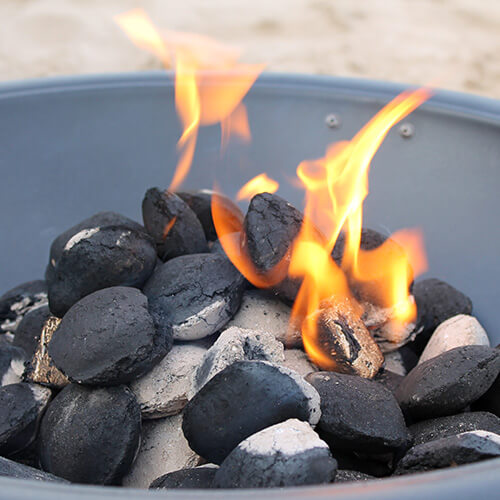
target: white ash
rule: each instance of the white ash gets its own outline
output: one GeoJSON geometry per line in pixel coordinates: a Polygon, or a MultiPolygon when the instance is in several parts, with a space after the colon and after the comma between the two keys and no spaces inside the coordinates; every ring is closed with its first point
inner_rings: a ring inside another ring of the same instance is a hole
{"type": "Polygon", "coordinates": [[[209,335],[223,326],[227,321],[227,317],[225,313],[227,309],[229,301],[223,298],[215,301],[194,315],[188,318],[181,323],[172,326],[174,339],[179,340],[193,340],[200,339],[209,335]]]}
{"type": "Polygon", "coordinates": [[[120,246],[124,243],[128,236],[129,236],[133,233],[129,230],[126,230],[120,235],[116,241],[116,245],[119,246],[120,246]]]}
{"type": "Polygon", "coordinates": [[[266,331],[274,335],[276,339],[283,343],[286,347],[298,347],[302,345],[300,332],[295,332],[289,327],[291,311],[291,308],[285,304],[274,295],[264,290],[247,290],[243,295],[242,302],[240,308],[232,320],[228,323],[227,327],[234,326],[254,330],[266,331]]]}
{"type": "Polygon", "coordinates": [[[24,365],[24,361],[21,359],[15,358],[11,360],[10,365],[8,369],[4,374],[1,380],[1,386],[9,385],[18,383],[22,381],[22,375],[25,369],[24,365]]]}
{"type": "Polygon", "coordinates": [[[384,368],[389,371],[398,375],[405,376],[407,373],[401,353],[398,351],[392,351],[384,355],[385,360],[385,364],[384,368]]]}
{"type": "Polygon", "coordinates": [[[26,314],[31,311],[40,307],[48,305],[48,297],[46,292],[40,292],[28,297],[23,297],[20,301],[12,303],[9,310],[15,314],[15,319],[7,319],[0,324],[0,332],[9,333],[14,333],[24,316],[26,314]]]}
{"type": "Polygon", "coordinates": [[[52,392],[49,388],[34,384],[30,384],[30,388],[33,394],[35,400],[43,407],[47,404],[51,397],[52,392]]]}
{"type": "Polygon", "coordinates": [[[151,420],[143,422],[141,445],[135,462],[128,474],[123,478],[123,486],[133,488],[148,488],[153,480],[167,473],[186,468],[192,468],[202,463],[203,459],[190,449],[182,431],[182,415],[176,415],[167,418],[151,420]]]}
{"type": "Polygon", "coordinates": [[[441,323],[435,330],[420,357],[419,364],[427,360],[437,356],[451,349],[468,345],[479,345],[490,346],[490,342],[487,333],[476,318],[472,316],[463,314],[459,314],[448,319],[441,323]]]}
{"type": "Polygon", "coordinates": [[[198,368],[207,349],[200,342],[182,344],[175,344],[162,361],[149,372],[131,384],[131,389],[136,396],[141,408],[142,417],[146,419],[159,418],[174,415],[182,411],[188,400],[191,389],[194,372],[198,368]]]}
{"type": "Polygon", "coordinates": [[[193,381],[193,395],[203,387],[210,379],[230,365],[238,361],[251,360],[259,360],[272,362],[278,364],[285,362],[284,349],[283,344],[277,340],[271,333],[240,328],[233,326],[225,330],[209,350],[204,354],[203,359],[196,371],[193,381]]]}
{"type": "Polygon", "coordinates": [[[310,360],[305,352],[300,349],[285,349],[284,353],[285,359],[283,363],[284,366],[299,373],[300,375],[304,377],[311,372],[315,372],[319,370],[310,360]]]}
{"type": "Polygon", "coordinates": [[[100,231],[101,227],[96,227],[92,228],[84,229],[74,235],[69,239],[64,247],[63,251],[69,251],[75,245],[81,241],[89,238],[100,231]]]}

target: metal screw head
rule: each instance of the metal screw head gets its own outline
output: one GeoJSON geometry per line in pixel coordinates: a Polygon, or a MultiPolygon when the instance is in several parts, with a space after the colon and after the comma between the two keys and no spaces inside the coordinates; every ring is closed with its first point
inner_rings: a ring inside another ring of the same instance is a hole
{"type": "Polygon", "coordinates": [[[413,136],[415,132],[415,128],[413,124],[409,123],[404,123],[400,125],[399,130],[400,135],[404,138],[409,138],[413,136]]]}
{"type": "Polygon", "coordinates": [[[336,128],[340,126],[340,119],[336,114],[330,113],[332,114],[328,114],[325,118],[325,121],[326,125],[330,128],[336,128]]]}

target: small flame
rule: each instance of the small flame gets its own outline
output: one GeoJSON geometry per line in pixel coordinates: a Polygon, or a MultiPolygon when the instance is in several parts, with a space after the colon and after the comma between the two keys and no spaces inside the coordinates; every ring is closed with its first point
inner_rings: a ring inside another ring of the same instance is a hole
{"type": "Polygon", "coordinates": [[[177,216],[175,216],[167,223],[164,229],[162,237],[164,241],[168,235],[173,227],[177,219],[177,216]]]}
{"type": "Polygon", "coordinates": [[[263,173],[256,176],[245,184],[237,193],[236,198],[238,201],[245,200],[250,200],[254,196],[258,194],[266,192],[270,193],[274,193],[278,190],[279,186],[278,182],[268,177],[266,173],[263,173]]]}
{"type": "Polygon", "coordinates": [[[169,190],[174,191],[178,189],[189,172],[195,152],[199,127],[219,123],[223,129],[222,140],[227,142],[231,133],[244,138],[250,138],[250,131],[245,109],[240,107],[241,102],[257,78],[264,68],[263,64],[246,64],[238,63],[240,51],[225,46],[205,36],[189,33],[166,31],[160,33],[143,9],[135,9],[115,17],[117,23],[136,45],[151,52],[168,68],[175,64],[175,98],[176,108],[183,130],[182,134],[178,142],[179,160],[169,190]]]}

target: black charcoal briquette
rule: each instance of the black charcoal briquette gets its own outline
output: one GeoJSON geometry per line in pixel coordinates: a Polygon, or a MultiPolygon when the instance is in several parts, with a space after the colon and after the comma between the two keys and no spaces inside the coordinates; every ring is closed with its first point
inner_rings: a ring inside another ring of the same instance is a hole
{"type": "Polygon", "coordinates": [[[51,315],[48,305],[44,305],[33,309],[24,316],[18,327],[13,341],[13,345],[22,348],[30,359],[33,357],[37,348],[43,327],[51,315]]]}

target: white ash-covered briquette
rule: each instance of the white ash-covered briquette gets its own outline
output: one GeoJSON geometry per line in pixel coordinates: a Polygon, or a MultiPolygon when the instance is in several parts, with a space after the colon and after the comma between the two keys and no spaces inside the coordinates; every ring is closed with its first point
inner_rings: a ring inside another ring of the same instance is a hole
{"type": "Polygon", "coordinates": [[[417,445],[409,449],[406,454],[398,463],[394,474],[398,475],[421,472],[460,465],[479,461],[500,456],[500,435],[485,431],[480,430],[476,431],[465,432],[457,435],[446,437],[417,445]]]}
{"type": "Polygon", "coordinates": [[[372,455],[396,452],[407,447],[409,440],[409,435],[402,412],[393,394],[379,383],[356,376],[330,372],[317,372],[309,375],[305,378],[319,393],[321,400],[321,416],[318,426],[323,438],[327,441],[334,453],[338,450],[342,451],[357,452],[372,455]]]}
{"type": "Polygon", "coordinates": [[[88,233],[83,230],[92,230],[96,228],[103,228],[109,226],[119,226],[130,229],[135,231],[146,232],[145,228],[138,223],[121,214],[110,211],[97,213],[85,219],[79,223],[66,230],[53,240],[51,245],[49,257],[49,262],[46,269],[46,279],[50,278],[69,240],[79,233],[81,237],[88,233]]]}
{"type": "Polygon", "coordinates": [[[153,481],[150,486],[150,489],[207,489],[212,488],[213,480],[218,468],[218,466],[211,464],[196,467],[178,470],[163,475],[153,481]]]}
{"type": "Polygon", "coordinates": [[[184,410],[183,431],[191,448],[207,460],[214,463],[221,463],[228,454],[242,441],[251,435],[267,427],[292,418],[307,421],[314,426],[320,419],[320,402],[318,392],[297,373],[284,367],[261,361],[241,361],[232,364],[209,380],[189,402],[184,410]]]}
{"type": "Polygon", "coordinates": [[[8,342],[0,342],[0,386],[4,386],[21,382],[24,369],[24,365],[28,358],[25,352],[22,348],[17,347],[8,342]]]}
{"type": "Polygon", "coordinates": [[[125,226],[108,226],[85,229],[71,237],[64,247],[61,255],[48,280],[48,288],[49,306],[52,313],[61,318],[72,305],[82,298],[95,291],[114,286],[127,286],[140,288],[152,274],[156,264],[156,252],[151,237],[144,232],[135,230],[125,226]]]}
{"type": "Polygon", "coordinates": [[[479,345],[490,346],[488,335],[477,319],[469,315],[460,314],[447,319],[436,328],[420,357],[419,364],[440,354],[454,348],[469,345],[479,345]]]}
{"type": "Polygon", "coordinates": [[[244,216],[239,207],[229,198],[221,194],[210,190],[204,189],[204,190],[185,192],[177,192],[176,195],[180,197],[191,209],[196,215],[201,223],[208,241],[216,241],[218,237],[212,216],[212,199],[214,194],[217,195],[217,202],[222,205],[226,222],[228,217],[234,218],[235,221],[242,221],[244,216]]]}
{"type": "Polygon", "coordinates": [[[205,461],[191,449],[182,432],[182,415],[175,415],[164,418],[144,421],[142,425],[142,435],[140,448],[136,458],[129,472],[123,479],[123,486],[131,488],[148,488],[154,480],[165,474],[182,469],[193,468],[205,461]]]}
{"type": "Polygon", "coordinates": [[[21,321],[16,331],[15,337],[13,340],[13,345],[22,348],[26,353],[29,358],[32,358],[37,348],[42,330],[44,325],[51,315],[48,305],[43,305],[33,309],[26,314],[21,321]]]}
{"type": "Polygon", "coordinates": [[[500,435],[500,418],[493,414],[486,412],[472,411],[449,416],[425,420],[409,426],[409,430],[412,436],[414,446],[438,439],[460,434],[464,432],[475,431],[479,430],[491,432],[500,435]]]}
{"type": "Polygon", "coordinates": [[[223,331],[211,348],[205,353],[201,361],[194,374],[193,383],[193,389],[194,393],[198,392],[210,379],[230,365],[238,361],[251,360],[255,360],[268,361],[277,364],[283,364],[285,359],[283,344],[275,339],[273,335],[264,331],[258,331],[231,327],[223,331]]]}
{"type": "Polygon", "coordinates": [[[264,488],[296,486],[329,483],[333,480],[338,464],[332,456],[327,444],[319,438],[317,434],[308,423],[295,419],[290,419],[284,422],[274,425],[252,435],[240,443],[225,459],[215,474],[213,487],[220,488],[264,488]]]}
{"type": "Polygon", "coordinates": [[[8,477],[16,479],[24,479],[36,481],[45,481],[63,483],[68,483],[68,481],[37,469],[0,456],[0,476],[4,477],[8,477]]]}
{"type": "Polygon", "coordinates": [[[28,382],[36,383],[53,388],[60,389],[69,384],[69,380],[54,364],[48,352],[48,346],[54,333],[62,320],[54,316],[50,316],[43,326],[36,350],[31,360],[27,363],[23,375],[23,379],[28,382]]]}
{"type": "Polygon", "coordinates": [[[38,432],[38,425],[40,418],[48,404],[51,396],[51,390],[34,384],[18,383],[14,383],[0,388],[0,454],[3,456],[9,456],[24,449],[34,441],[38,432]]]}
{"type": "Polygon", "coordinates": [[[194,254],[177,257],[168,261],[155,271],[142,290],[148,298],[150,311],[158,325],[172,328],[174,340],[195,340],[214,334],[225,326],[239,308],[243,291],[245,287],[245,280],[226,257],[216,254],[194,254]]]}
{"type": "Polygon", "coordinates": [[[366,378],[373,378],[383,365],[384,358],[378,346],[361,320],[355,312],[347,298],[334,298],[321,301],[318,309],[306,320],[315,322],[317,329],[315,342],[320,350],[335,364],[335,370],[342,373],[353,374],[366,378]]]}
{"type": "Polygon", "coordinates": [[[32,310],[48,303],[47,292],[47,283],[42,280],[36,280],[21,284],[3,294],[0,298],[0,334],[5,333],[15,333],[19,324],[25,315],[32,310]]]}
{"type": "Polygon", "coordinates": [[[406,416],[414,420],[420,420],[449,415],[459,412],[478,399],[490,388],[500,372],[500,350],[484,346],[463,346],[445,352],[418,365],[406,375],[396,391],[396,397],[406,416]]]}
{"type": "Polygon", "coordinates": [[[250,203],[244,221],[244,245],[257,271],[265,274],[275,269],[278,264],[282,263],[283,281],[272,288],[288,303],[294,301],[300,286],[300,280],[285,277],[291,255],[292,244],[299,233],[303,222],[303,216],[299,210],[277,195],[268,193],[261,193],[253,197],[250,203]]]}
{"type": "Polygon", "coordinates": [[[412,290],[417,306],[417,323],[415,331],[417,332],[416,338],[409,344],[416,353],[420,355],[424,349],[431,336],[437,327],[446,320],[454,316],[461,314],[470,315],[472,311],[472,302],[470,298],[449,284],[439,279],[432,278],[428,279],[420,280],[414,283],[412,290]]]}
{"type": "Polygon", "coordinates": [[[207,348],[199,342],[185,342],[174,344],[170,351],[155,367],[140,378],[132,382],[130,386],[141,406],[142,419],[154,419],[174,415],[180,413],[188,401],[192,390],[192,382],[195,373],[201,363],[207,348]]]}
{"type": "Polygon", "coordinates": [[[152,237],[155,243],[158,256],[164,261],[183,255],[209,252],[204,230],[200,221],[194,212],[185,201],[175,194],[158,188],[150,188],[146,193],[142,203],[142,213],[145,228],[152,237]]]}
{"type": "Polygon", "coordinates": [[[111,287],[93,293],[78,301],[65,315],[49,343],[48,352],[54,363],[71,381],[84,384],[107,386],[131,382],[148,371],[162,359],[170,349],[172,344],[172,330],[157,327],[148,310],[148,300],[138,289],[127,287],[111,287]]]}
{"type": "Polygon", "coordinates": [[[101,388],[93,388],[71,384],[65,388],[54,398],[42,419],[39,438],[40,462],[44,470],[72,482],[92,484],[120,484],[121,479],[129,470],[134,460],[140,443],[141,427],[140,408],[132,392],[125,386],[101,388]]]}

